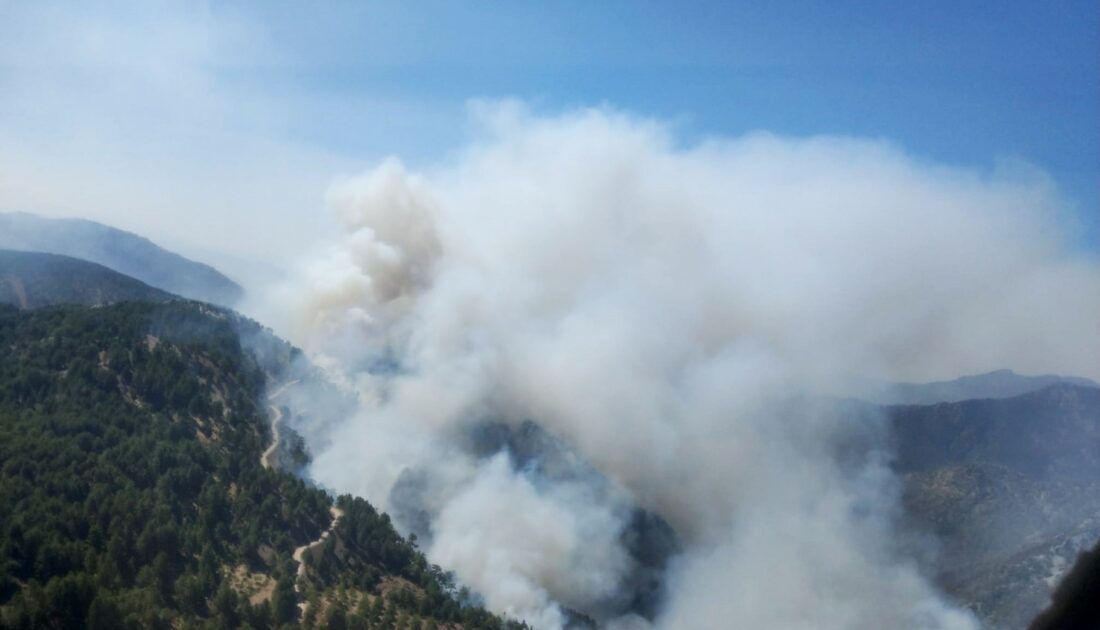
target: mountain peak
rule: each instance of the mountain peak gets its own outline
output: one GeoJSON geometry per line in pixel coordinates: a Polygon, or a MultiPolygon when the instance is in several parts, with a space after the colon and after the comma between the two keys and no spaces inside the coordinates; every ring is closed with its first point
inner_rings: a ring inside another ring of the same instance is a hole
{"type": "Polygon", "coordinates": [[[999,369],[985,373],[961,376],[955,379],[920,383],[898,383],[868,379],[861,380],[850,394],[852,397],[881,404],[896,405],[923,405],[977,399],[996,399],[1013,397],[1060,383],[1066,383],[1084,387],[1099,388],[1099,384],[1087,378],[1049,374],[1039,375],[1022,375],[1010,369],[999,369]]]}
{"type": "Polygon", "coordinates": [[[163,248],[142,236],[89,220],[81,219],[50,219],[23,212],[0,213],[0,248],[25,251],[34,251],[71,256],[93,262],[157,288],[188,298],[230,306],[234,305],[241,298],[243,291],[241,287],[212,267],[186,258],[163,248]]]}

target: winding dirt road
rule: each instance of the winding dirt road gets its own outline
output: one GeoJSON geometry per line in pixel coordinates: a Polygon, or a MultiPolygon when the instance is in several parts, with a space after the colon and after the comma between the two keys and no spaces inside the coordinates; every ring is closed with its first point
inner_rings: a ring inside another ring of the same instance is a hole
{"type": "MultiPolygon", "coordinates": [[[[279,429],[282,421],[282,412],[276,405],[270,404],[269,408],[271,415],[271,420],[272,442],[266,450],[261,454],[261,464],[263,468],[268,469],[272,467],[274,458],[280,444],[280,433],[279,429]]],[[[273,401],[284,392],[289,387],[299,382],[298,380],[292,380],[282,385],[274,391],[269,394],[267,398],[269,403],[273,401]]]]}
{"type": "Polygon", "coordinates": [[[271,415],[271,429],[273,438],[272,442],[266,450],[261,454],[261,465],[266,469],[271,468],[273,459],[280,444],[280,435],[279,428],[282,418],[282,412],[278,407],[271,405],[269,407],[271,415]]]}
{"type": "MultiPolygon", "coordinates": [[[[333,534],[339,520],[343,515],[343,511],[335,506],[329,507],[332,520],[328,528],[323,532],[319,538],[305,545],[296,548],[293,552],[292,557],[298,564],[294,588],[296,593],[301,593],[300,581],[305,577],[306,567],[304,560],[306,554],[311,553],[313,549],[323,545],[326,540],[333,534]]],[[[302,600],[298,605],[303,615],[308,607],[308,602],[302,600]]]]}
{"type": "MultiPolygon", "coordinates": [[[[300,581],[305,577],[306,567],[304,560],[305,556],[324,543],[334,532],[339,520],[343,515],[343,511],[332,505],[330,512],[332,519],[327,529],[322,532],[319,538],[305,545],[295,548],[292,554],[293,559],[298,565],[294,587],[296,593],[301,594],[300,581]]],[[[274,404],[269,404],[271,419],[272,442],[266,450],[261,454],[261,464],[265,469],[272,468],[280,442],[280,428],[283,418],[283,414],[280,408],[274,404]]],[[[300,381],[294,380],[285,383],[268,395],[268,402],[271,403],[287,389],[300,381]]],[[[308,602],[303,601],[298,604],[300,610],[304,614],[308,606],[308,602]]]]}

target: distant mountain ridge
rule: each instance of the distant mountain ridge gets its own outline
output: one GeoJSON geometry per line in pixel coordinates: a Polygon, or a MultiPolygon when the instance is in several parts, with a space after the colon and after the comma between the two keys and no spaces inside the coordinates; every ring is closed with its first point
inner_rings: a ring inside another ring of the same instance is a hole
{"type": "Polygon", "coordinates": [[[0,213],[0,248],[25,251],[35,251],[64,255],[91,261],[155,287],[183,297],[229,306],[235,305],[244,294],[241,287],[212,267],[191,260],[167,250],[136,234],[84,219],[49,219],[26,213],[0,213]]]}
{"type": "Polygon", "coordinates": [[[164,302],[177,298],[171,294],[98,264],[62,255],[0,249],[0,303],[9,304],[24,309],[59,304],[98,306],[124,301],[164,302]]]}
{"type": "Polygon", "coordinates": [[[1100,384],[1086,378],[1054,375],[1020,375],[1006,368],[982,374],[970,375],[951,380],[925,383],[894,383],[869,379],[862,379],[848,395],[855,398],[885,405],[921,405],[956,402],[967,400],[1011,398],[1060,383],[1066,383],[1085,387],[1100,388],[1100,384]]]}

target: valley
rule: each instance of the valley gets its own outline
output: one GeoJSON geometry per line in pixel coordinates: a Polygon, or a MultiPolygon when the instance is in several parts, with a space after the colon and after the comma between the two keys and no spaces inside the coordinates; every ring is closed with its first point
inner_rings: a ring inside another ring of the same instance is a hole
{"type": "MultiPolygon", "coordinates": [[[[293,346],[231,310],[186,300],[91,263],[59,255],[0,251],[0,344],[7,349],[0,361],[0,533],[0,623],[5,627],[169,627],[183,621],[196,627],[303,627],[518,628],[523,624],[494,615],[450,573],[429,563],[413,540],[430,546],[434,535],[433,472],[407,467],[390,495],[394,521],[359,497],[333,497],[303,476],[307,445],[289,426],[349,406],[293,346]],[[321,408],[302,407],[310,396],[321,408]]],[[[1004,371],[925,386],[874,384],[868,399],[821,403],[839,426],[856,417],[886,423],[891,467],[901,483],[899,528],[917,559],[951,600],[972,611],[991,629],[1022,627],[1042,610],[1077,556],[1100,539],[1100,501],[1093,490],[1100,475],[1100,390],[1089,380],[1050,376],[1026,378],[1004,371]],[[986,396],[959,399],[962,391],[986,396]]],[[[512,471],[538,485],[567,484],[602,500],[623,502],[612,483],[567,441],[531,420],[515,423],[491,420],[472,425],[455,439],[464,453],[484,463],[504,456],[512,471]]],[[[668,571],[684,551],[679,535],[661,515],[629,502],[619,507],[632,513],[619,536],[634,565],[616,599],[591,610],[563,608],[570,628],[596,627],[599,615],[661,619],[668,571]]]]}

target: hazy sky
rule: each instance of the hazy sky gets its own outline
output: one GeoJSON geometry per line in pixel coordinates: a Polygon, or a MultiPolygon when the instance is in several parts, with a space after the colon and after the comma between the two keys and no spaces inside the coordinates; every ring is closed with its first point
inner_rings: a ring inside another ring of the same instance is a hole
{"type": "Polygon", "coordinates": [[[1094,1],[862,3],[814,2],[737,3],[535,2],[510,3],[384,2],[53,3],[0,1],[0,209],[96,218],[196,253],[198,247],[273,260],[330,224],[323,197],[334,176],[358,173],[391,153],[418,167],[429,167],[462,147],[471,129],[468,112],[472,99],[516,98],[545,113],[599,104],[672,123],[679,141],[689,144],[707,136],[737,136],[759,128],[790,137],[835,134],[888,139],[922,160],[978,169],[1039,168],[1052,176],[1081,222],[1081,246],[1097,250],[1100,158],[1100,11],[1094,1]]]}

